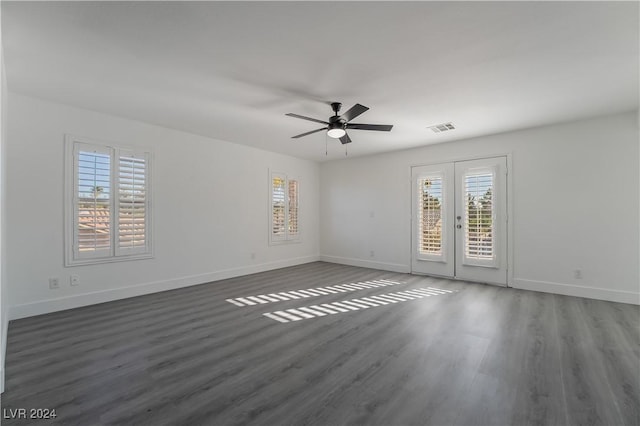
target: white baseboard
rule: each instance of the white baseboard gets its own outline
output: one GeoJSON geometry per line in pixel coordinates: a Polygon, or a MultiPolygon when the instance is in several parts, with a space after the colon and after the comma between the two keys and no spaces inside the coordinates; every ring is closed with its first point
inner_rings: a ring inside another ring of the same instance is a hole
{"type": "Polygon", "coordinates": [[[515,278],[513,282],[513,287],[520,289],[579,297],[631,304],[640,305],[640,293],[600,288],[580,286],[551,282],[539,281],[515,278]]]}
{"type": "Polygon", "coordinates": [[[368,260],[325,255],[320,255],[320,260],[326,262],[369,268],[376,269],[395,272],[406,273],[410,273],[410,266],[403,264],[388,263],[368,260]]]}
{"type": "Polygon", "coordinates": [[[203,274],[182,277],[166,280],[139,284],[118,288],[46,300],[11,306],[8,318],[12,320],[101,303],[153,293],[170,290],[251,274],[318,261],[320,256],[306,256],[272,262],[240,267],[203,274]]]}

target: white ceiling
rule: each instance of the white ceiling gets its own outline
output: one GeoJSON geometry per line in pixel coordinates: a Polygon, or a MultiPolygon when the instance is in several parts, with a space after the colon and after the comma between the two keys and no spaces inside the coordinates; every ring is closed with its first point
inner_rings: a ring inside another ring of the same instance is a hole
{"type": "Polygon", "coordinates": [[[332,114],[327,102],[342,101],[344,111],[357,102],[372,108],[354,122],[395,125],[391,133],[352,130],[348,156],[364,155],[637,109],[639,85],[639,2],[124,2],[2,2],[2,34],[9,88],[13,91],[224,140],[319,161],[344,157],[344,147],[331,138],[325,157],[325,132],[294,140],[289,137],[321,126],[283,115],[292,112],[325,120],[332,114]],[[451,121],[458,129],[437,135],[425,127],[451,121]]]}

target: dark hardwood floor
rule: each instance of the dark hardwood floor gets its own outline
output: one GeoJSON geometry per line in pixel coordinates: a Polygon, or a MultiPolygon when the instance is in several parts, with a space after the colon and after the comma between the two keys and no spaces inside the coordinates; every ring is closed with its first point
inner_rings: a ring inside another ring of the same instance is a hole
{"type": "Polygon", "coordinates": [[[10,322],[6,363],[6,392],[2,395],[3,425],[50,424],[89,425],[465,425],[640,425],[640,308],[636,306],[372,270],[318,262],[309,264],[10,322]],[[55,409],[57,417],[49,420],[9,419],[17,408],[55,409]]]}

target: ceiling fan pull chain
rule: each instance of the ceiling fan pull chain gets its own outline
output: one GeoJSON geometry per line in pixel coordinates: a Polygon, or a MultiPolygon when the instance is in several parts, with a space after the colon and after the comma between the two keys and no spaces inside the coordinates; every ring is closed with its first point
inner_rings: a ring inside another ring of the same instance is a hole
{"type": "Polygon", "coordinates": [[[348,156],[348,146],[347,144],[343,145],[345,146],[345,156],[348,156]]]}
{"type": "Polygon", "coordinates": [[[325,134],[325,156],[328,156],[328,137],[326,133],[325,134]]]}

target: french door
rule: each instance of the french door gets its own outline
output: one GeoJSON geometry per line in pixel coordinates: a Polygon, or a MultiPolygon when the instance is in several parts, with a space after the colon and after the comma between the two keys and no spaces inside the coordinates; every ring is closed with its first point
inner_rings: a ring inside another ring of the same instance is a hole
{"type": "Polygon", "coordinates": [[[503,285],[507,285],[507,225],[506,156],[484,159],[412,167],[412,272],[503,285]]]}

